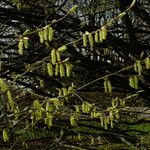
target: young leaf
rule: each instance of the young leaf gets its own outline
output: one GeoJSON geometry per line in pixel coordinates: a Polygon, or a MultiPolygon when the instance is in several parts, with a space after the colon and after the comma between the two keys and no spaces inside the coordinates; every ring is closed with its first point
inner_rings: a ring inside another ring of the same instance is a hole
{"type": "Polygon", "coordinates": [[[23,37],[23,42],[25,49],[27,49],[29,45],[29,38],[27,37],[23,37]]]}

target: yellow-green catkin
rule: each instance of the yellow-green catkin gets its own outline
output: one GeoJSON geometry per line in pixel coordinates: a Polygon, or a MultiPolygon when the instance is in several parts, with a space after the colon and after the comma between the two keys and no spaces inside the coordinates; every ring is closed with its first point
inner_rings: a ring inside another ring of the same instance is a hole
{"type": "Polygon", "coordinates": [[[47,32],[49,32],[48,27],[49,26],[44,27],[43,33],[44,31],[43,35],[44,33],[44,40],[47,41],[48,39],[48,37],[49,33],[47,32]]]}
{"type": "Polygon", "coordinates": [[[39,29],[38,32],[38,34],[40,38],[40,43],[44,43],[44,31],[41,29],[39,29]]]}
{"type": "Polygon", "coordinates": [[[94,44],[94,42],[93,37],[91,33],[89,33],[88,36],[90,47],[93,48],[94,44]]]}
{"type": "Polygon", "coordinates": [[[99,40],[101,44],[103,41],[103,31],[101,30],[99,30],[99,40]]]}
{"type": "Polygon", "coordinates": [[[8,89],[8,87],[4,80],[5,79],[0,78],[0,89],[4,94],[8,89]]]}
{"type": "Polygon", "coordinates": [[[23,49],[24,45],[23,40],[23,38],[20,38],[18,46],[18,53],[21,55],[23,55],[24,50],[23,49]]]}
{"type": "Polygon", "coordinates": [[[135,77],[131,76],[129,78],[129,84],[133,89],[135,87],[134,78],[135,77]]]}
{"type": "Polygon", "coordinates": [[[83,34],[83,46],[86,47],[87,47],[87,35],[85,34],[83,34]]]}
{"type": "Polygon", "coordinates": [[[112,86],[110,82],[111,81],[107,81],[108,88],[108,92],[111,93],[112,93],[112,86]]]}
{"type": "Polygon", "coordinates": [[[137,89],[138,89],[138,77],[135,75],[133,76],[134,80],[134,88],[137,89]]]}
{"type": "Polygon", "coordinates": [[[61,60],[61,56],[59,51],[57,49],[56,53],[57,61],[60,62],[61,60]]]}
{"type": "Polygon", "coordinates": [[[58,76],[59,72],[59,65],[60,64],[56,63],[55,68],[55,76],[58,76]]]}
{"type": "Polygon", "coordinates": [[[104,83],[104,89],[105,93],[108,93],[108,87],[107,80],[105,80],[104,83]]]}
{"type": "Polygon", "coordinates": [[[142,65],[140,60],[138,60],[137,63],[138,70],[138,74],[141,75],[142,71],[142,65]]]}
{"type": "Polygon", "coordinates": [[[104,27],[100,28],[102,29],[102,36],[103,40],[106,40],[107,36],[107,29],[104,27]]]}
{"type": "Polygon", "coordinates": [[[98,43],[99,43],[99,36],[97,31],[95,34],[95,42],[98,43]]]}
{"type": "Polygon", "coordinates": [[[7,142],[9,139],[8,131],[5,127],[2,131],[3,135],[2,134],[4,142],[7,142]]]}
{"type": "Polygon", "coordinates": [[[47,69],[49,76],[53,76],[53,67],[51,63],[47,63],[47,69]]]}
{"type": "Polygon", "coordinates": [[[64,64],[66,65],[66,73],[67,77],[70,77],[71,76],[72,68],[72,64],[68,63],[64,64]]]}
{"type": "Polygon", "coordinates": [[[54,49],[52,49],[51,54],[51,61],[54,66],[56,63],[56,50],[54,49]]]}
{"type": "Polygon", "coordinates": [[[61,46],[63,47],[58,48],[58,52],[63,52],[67,50],[67,46],[65,45],[61,46]]]}
{"type": "Polygon", "coordinates": [[[7,91],[7,95],[9,104],[11,107],[13,111],[15,107],[14,106],[14,102],[10,91],[7,91]]]}
{"type": "Polygon", "coordinates": [[[76,119],[73,115],[71,116],[70,117],[70,122],[72,126],[76,126],[77,124],[76,119]]]}
{"type": "Polygon", "coordinates": [[[54,32],[53,28],[49,26],[48,29],[48,40],[51,42],[53,40],[54,32]]]}
{"type": "Polygon", "coordinates": [[[65,75],[65,69],[63,64],[61,64],[59,65],[60,73],[60,77],[64,77],[65,75]]]}

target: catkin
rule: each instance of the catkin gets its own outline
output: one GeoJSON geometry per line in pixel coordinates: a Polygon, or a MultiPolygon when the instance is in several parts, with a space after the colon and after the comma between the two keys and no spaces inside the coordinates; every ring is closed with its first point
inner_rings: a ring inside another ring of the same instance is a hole
{"type": "Polygon", "coordinates": [[[130,76],[129,79],[129,84],[133,89],[135,86],[135,85],[133,76],[130,76]]]}
{"type": "Polygon", "coordinates": [[[63,96],[65,96],[69,93],[68,92],[67,88],[62,88],[63,96]]]}
{"type": "Polygon", "coordinates": [[[63,47],[58,48],[58,52],[63,52],[67,50],[67,46],[65,45],[61,46],[63,47]]]}
{"type": "Polygon", "coordinates": [[[11,94],[10,91],[7,91],[7,95],[9,104],[11,107],[13,111],[15,107],[14,106],[14,102],[11,94]]]}
{"type": "Polygon", "coordinates": [[[53,126],[53,115],[52,117],[49,113],[49,115],[46,115],[48,116],[44,119],[45,123],[48,127],[49,128],[53,126]]]}
{"type": "Polygon", "coordinates": [[[76,126],[77,124],[75,117],[73,115],[71,116],[70,117],[70,122],[72,126],[76,126]]]}
{"type": "Polygon", "coordinates": [[[96,32],[95,35],[95,42],[98,43],[99,41],[98,35],[99,37],[98,32],[96,32]]]}
{"type": "Polygon", "coordinates": [[[43,43],[44,41],[44,33],[42,29],[40,29],[39,31],[38,29],[38,34],[40,38],[40,43],[43,43]]]}
{"type": "Polygon", "coordinates": [[[91,106],[89,103],[85,102],[83,102],[82,105],[82,109],[83,113],[89,113],[91,106]]]}
{"type": "Polygon", "coordinates": [[[48,29],[48,40],[51,42],[53,40],[54,32],[53,28],[49,26],[48,29]]]}
{"type": "Polygon", "coordinates": [[[142,69],[141,61],[139,59],[137,62],[138,74],[141,75],[142,69]]]}
{"type": "Polygon", "coordinates": [[[57,50],[56,53],[57,61],[60,62],[61,60],[60,52],[57,50]]]}
{"type": "Polygon", "coordinates": [[[107,36],[107,29],[104,27],[102,27],[102,36],[103,40],[106,40],[107,36]]]}
{"type": "Polygon", "coordinates": [[[56,63],[56,50],[54,49],[52,49],[51,54],[51,61],[54,66],[56,63]]]}
{"type": "Polygon", "coordinates": [[[134,80],[134,88],[137,89],[138,89],[138,79],[136,75],[133,76],[134,80]]]}
{"type": "Polygon", "coordinates": [[[94,42],[93,37],[91,33],[89,33],[88,36],[90,47],[93,48],[94,44],[94,42]]]}
{"type": "Polygon", "coordinates": [[[47,63],[47,69],[49,76],[53,76],[53,67],[51,63],[47,63]]]}
{"type": "Polygon", "coordinates": [[[103,41],[103,34],[102,30],[99,30],[99,40],[101,44],[103,41]]]}
{"type": "Polygon", "coordinates": [[[83,34],[83,46],[86,47],[87,47],[87,35],[85,34],[83,34]]]}
{"type": "Polygon", "coordinates": [[[70,77],[71,76],[72,66],[70,63],[66,63],[66,73],[67,77],[70,77]]]}
{"type": "Polygon", "coordinates": [[[48,28],[48,26],[46,26],[43,31],[44,33],[43,32],[44,36],[44,40],[47,41],[48,39],[48,33],[49,35],[48,31],[49,33],[48,28]]]}
{"type": "Polygon", "coordinates": [[[111,81],[107,81],[108,88],[108,92],[111,93],[112,93],[112,86],[110,82],[111,81]]]}
{"type": "Polygon", "coordinates": [[[100,118],[101,127],[104,127],[104,119],[102,115],[100,118]]]}
{"type": "Polygon", "coordinates": [[[137,72],[138,72],[138,69],[136,61],[134,64],[134,71],[137,72]]]}
{"type": "Polygon", "coordinates": [[[2,131],[3,135],[3,139],[5,143],[6,142],[9,140],[8,131],[5,127],[2,131]]]}
{"type": "Polygon", "coordinates": [[[105,117],[104,120],[104,128],[107,129],[108,129],[107,117],[105,117]]]}
{"type": "Polygon", "coordinates": [[[55,76],[58,76],[59,72],[59,65],[60,64],[56,63],[55,68],[55,76]]]}
{"type": "Polygon", "coordinates": [[[8,89],[8,87],[4,80],[1,78],[0,79],[0,89],[4,94],[8,89]]]}
{"type": "Polygon", "coordinates": [[[106,79],[104,82],[104,89],[105,93],[108,93],[108,85],[106,79]]]}
{"type": "Polygon", "coordinates": [[[60,77],[64,77],[65,75],[65,71],[63,63],[62,65],[61,63],[59,67],[60,71],[60,77]]]}
{"type": "Polygon", "coordinates": [[[20,55],[23,55],[23,50],[24,42],[23,44],[23,39],[22,37],[19,41],[18,47],[18,51],[20,55]]]}

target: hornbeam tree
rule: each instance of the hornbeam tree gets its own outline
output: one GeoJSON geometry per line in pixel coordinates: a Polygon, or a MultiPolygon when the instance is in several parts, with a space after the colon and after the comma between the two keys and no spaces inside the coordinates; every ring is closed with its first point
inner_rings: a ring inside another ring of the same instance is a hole
{"type": "Polygon", "coordinates": [[[139,137],[135,138],[121,127],[132,123],[138,124],[143,118],[138,119],[142,111],[134,111],[133,107],[149,106],[149,96],[150,80],[149,76],[150,62],[150,19],[149,0],[120,0],[116,1],[110,0],[54,0],[32,0],[28,1],[20,0],[6,0],[0,2],[0,92],[1,96],[0,100],[1,108],[1,128],[2,138],[6,145],[10,144],[11,148],[38,148],[46,143],[45,149],[49,149],[53,148],[58,149],[64,148],[65,149],[109,149],[109,143],[113,144],[112,148],[122,147],[137,148],[142,145],[139,137]]]}

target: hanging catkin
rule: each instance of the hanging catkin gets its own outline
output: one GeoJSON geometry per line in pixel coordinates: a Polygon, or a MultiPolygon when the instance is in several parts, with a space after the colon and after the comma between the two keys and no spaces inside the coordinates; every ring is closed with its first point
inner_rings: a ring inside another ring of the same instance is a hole
{"type": "Polygon", "coordinates": [[[103,34],[102,30],[99,30],[99,40],[101,44],[103,41],[103,34]]]}
{"type": "Polygon", "coordinates": [[[4,80],[1,78],[0,79],[0,89],[4,94],[8,89],[8,87],[4,80]]]}
{"type": "Polygon", "coordinates": [[[57,49],[56,54],[58,63],[59,62],[61,61],[61,56],[59,51],[57,49]]]}
{"type": "Polygon", "coordinates": [[[56,63],[56,50],[54,49],[52,49],[51,54],[51,61],[54,66],[56,63]]]}
{"type": "Polygon", "coordinates": [[[43,43],[44,41],[44,33],[42,29],[39,29],[38,32],[38,34],[40,38],[40,43],[43,43]]]}
{"type": "Polygon", "coordinates": [[[138,77],[135,75],[133,76],[134,80],[134,88],[137,89],[138,89],[138,77]]]}
{"type": "Polygon", "coordinates": [[[69,63],[64,64],[66,65],[66,73],[67,77],[70,77],[71,75],[72,67],[73,66],[69,63]]]}
{"type": "Polygon", "coordinates": [[[23,38],[20,38],[18,45],[18,51],[20,55],[23,55],[23,49],[24,43],[23,42],[23,38]]]}
{"type": "Polygon", "coordinates": [[[10,91],[7,91],[7,95],[9,104],[12,109],[13,111],[15,107],[14,106],[14,102],[11,94],[10,91]]]}
{"type": "Polygon", "coordinates": [[[44,31],[43,29],[44,35],[44,40],[47,41],[48,39],[48,26],[44,27],[44,31]]]}
{"type": "Polygon", "coordinates": [[[112,86],[110,82],[111,81],[107,81],[108,88],[108,92],[111,93],[112,93],[112,86]]]}
{"type": "Polygon", "coordinates": [[[72,114],[72,116],[70,116],[70,122],[72,126],[77,126],[77,123],[75,118],[72,114]]]}
{"type": "Polygon", "coordinates": [[[129,79],[129,84],[133,89],[135,86],[135,85],[133,76],[130,76],[129,79]]]}
{"type": "Polygon", "coordinates": [[[51,42],[53,40],[54,32],[53,28],[49,26],[48,29],[48,40],[51,42]]]}
{"type": "Polygon", "coordinates": [[[107,29],[104,27],[102,27],[102,36],[103,40],[106,40],[107,36],[107,29]]]}
{"type": "Polygon", "coordinates": [[[85,34],[83,34],[83,46],[86,47],[87,47],[87,35],[85,34]]]}
{"type": "Polygon", "coordinates": [[[88,36],[90,47],[93,48],[94,44],[94,42],[93,37],[91,33],[89,33],[88,36]]]}
{"type": "Polygon", "coordinates": [[[7,142],[9,139],[8,131],[5,127],[2,131],[2,135],[4,142],[7,142]]]}
{"type": "Polygon", "coordinates": [[[105,93],[108,93],[108,87],[106,79],[104,82],[104,89],[105,93]]]}
{"type": "Polygon", "coordinates": [[[98,43],[99,43],[99,39],[98,36],[99,36],[97,31],[95,34],[95,42],[98,43]]]}
{"type": "Polygon", "coordinates": [[[61,63],[59,67],[60,71],[60,76],[63,77],[65,76],[65,71],[63,63],[62,65],[61,63]]]}
{"type": "Polygon", "coordinates": [[[142,65],[140,60],[137,61],[138,74],[141,75],[142,71],[142,65]]]}
{"type": "Polygon", "coordinates": [[[55,76],[58,76],[59,72],[59,65],[60,64],[56,63],[55,68],[55,76]]]}
{"type": "Polygon", "coordinates": [[[49,76],[53,76],[53,67],[51,63],[47,63],[47,69],[49,76]]]}

